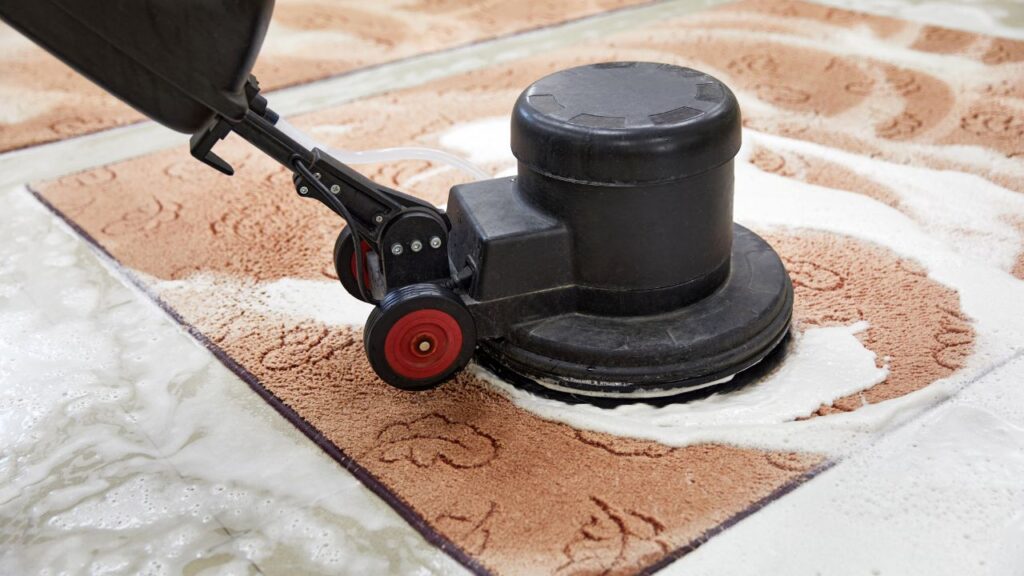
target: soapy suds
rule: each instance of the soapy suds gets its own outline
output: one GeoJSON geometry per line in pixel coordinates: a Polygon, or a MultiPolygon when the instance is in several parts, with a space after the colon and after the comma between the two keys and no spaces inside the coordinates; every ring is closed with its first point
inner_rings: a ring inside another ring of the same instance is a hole
{"type": "MultiPolygon", "coordinates": [[[[1011,38],[1024,39],[1024,32],[1021,28],[1004,24],[1002,20],[1010,16],[1011,3],[1005,3],[927,1],[919,3],[910,3],[900,0],[859,0],[856,6],[858,10],[918,22],[924,22],[956,30],[968,30],[977,33],[1011,38]]],[[[821,0],[822,4],[846,8],[849,3],[841,0],[821,0]]],[[[1018,17],[1021,11],[1017,8],[1018,17]]]]}
{"type": "Polygon", "coordinates": [[[580,428],[657,441],[670,446],[682,446],[703,443],[722,443],[772,449],[803,449],[799,444],[793,445],[792,436],[784,432],[774,437],[763,432],[770,425],[800,424],[796,420],[810,415],[822,405],[829,405],[838,398],[859,392],[883,381],[888,373],[887,369],[876,366],[876,355],[865,348],[855,335],[869,328],[865,321],[850,326],[819,328],[810,328],[796,337],[783,364],[763,380],[732,391],[685,403],[656,407],[645,404],[631,404],[609,409],[583,404],[571,405],[537,396],[508,384],[479,368],[475,373],[506,394],[520,407],[546,418],[565,422],[580,428]],[[752,435],[747,431],[756,427],[759,433],[752,435]]]}
{"type": "Polygon", "coordinates": [[[442,146],[453,149],[467,156],[471,162],[478,164],[489,164],[500,163],[504,165],[514,164],[515,159],[510,150],[508,137],[509,121],[508,117],[489,117],[456,124],[452,126],[439,136],[439,141],[442,146]]]}
{"type": "Polygon", "coordinates": [[[221,298],[237,302],[243,311],[259,314],[280,315],[298,322],[311,320],[332,327],[362,327],[374,306],[356,299],[339,289],[339,283],[335,281],[289,278],[284,278],[268,282],[252,282],[240,281],[237,277],[223,274],[195,274],[183,280],[162,280],[143,274],[142,278],[158,294],[190,293],[197,294],[219,293],[221,298]]]}
{"type": "Polygon", "coordinates": [[[1000,269],[1011,270],[1019,253],[1024,249],[1024,236],[1009,222],[1003,219],[1002,214],[1024,214],[1024,195],[999,186],[977,175],[954,171],[937,170],[889,162],[852,153],[814,143],[749,131],[751,137],[741,159],[747,160],[746,154],[756,143],[768,149],[793,152],[823,159],[844,167],[857,174],[869,177],[884,174],[884,184],[898,195],[902,211],[919,223],[927,223],[930,232],[935,233],[947,244],[970,258],[983,260],[1000,269]],[[950,209],[967,203],[969,198],[970,210],[950,209]]]}
{"type": "MultiPolygon", "coordinates": [[[[958,291],[963,311],[975,324],[981,346],[972,360],[977,366],[1007,356],[1016,350],[1015,344],[1024,340],[1024,328],[1018,320],[1024,316],[1024,286],[1005,271],[995,269],[989,263],[961,253],[961,246],[970,244],[972,240],[961,238],[943,240],[930,235],[923,226],[890,207],[853,193],[818,187],[763,172],[740,160],[737,166],[735,214],[737,221],[753,225],[821,229],[858,238],[881,245],[924,266],[929,277],[958,291]]],[[[989,191],[975,196],[970,188],[956,190],[955,205],[970,205],[994,201],[1017,202],[1017,193],[993,187],[989,191]]],[[[915,169],[900,165],[886,165],[899,179],[906,169],[912,172],[902,177],[908,180],[918,175],[915,169]]],[[[744,132],[747,142],[757,143],[764,135],[750,130],[744,132]]],[[[1010,250],[1004,250],[989,261],[1004,263],[1010,250]]],[[[934,181],[937,186],[946,173],[937,172],[934,181]]],[[[746,146],[739,159],[745,161],[746,146]]],[[[971,210],[951,210],[958,214],[971,210]]],[[[973,217],[964,215],[968,222],[973,217]]]]}
{"type": "MultiPolygon", "coordinates": [[[[423,147],[394,147],[375,149],[347,150],[328,146],[316,140],[282,118],[277,121],[277,127],[294,140],[310,150],[318,148],[333,156],[342,163],[355,165],[379,163],[391,163],[409,160],[424,160],[457,169],[476,179],[486,179],[490,175],[473,164],[472,158],[469,162],[462,157],[443,150],[423,147]]],[[[346,126],[325,125],[320,127],[329,133],[344,134],[350,129],[346,126]]]]}
{"type": "Polygon", "coordinates": [[[37,116],[49,112],[60,99],[60,96],[52,94],[40,94],[34,99],[24,99],[16,89],[8,85],[0,85],[0,102],[5,103],[0,109],[0,125],[7,124],[14,124],[28,121],[37,116]]]}

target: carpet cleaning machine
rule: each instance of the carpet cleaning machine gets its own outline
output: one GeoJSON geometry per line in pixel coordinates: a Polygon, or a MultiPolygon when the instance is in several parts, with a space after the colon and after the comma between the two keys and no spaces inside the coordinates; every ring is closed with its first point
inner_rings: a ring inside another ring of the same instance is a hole
{"type": "Polygon", "coordinates": [[[273,0],[1,0],[0,17],[108,91],[164,126],[191,134],[191,152],[197,159],[230,176],[234,170],[211,149],[232,131],[293,171],[297,194],[320,201],[346,221],[333,250],[338,278],[351,296],[375,305],[364,330],[365,353],[382,380],[407,391],[432,388],[462,369],[473,356],[500,374],[578,398],[629,400],[671,396],[724,382],[763,360],[788,335],[793,301],[792,285],[777,253],[756,234],[732,222],[733,160],[741,145],[740,111],[733,93],[716,78],[689,68],[645,62],[612,62],[562,70],[539,80],[522,92],[511,113],[511,149],[518,161],[518,175],[454,186],[445,212],[424,201],[373,182],[319,148],[307,148],[281,128],[250,73],[270,21],[273,0]]]}

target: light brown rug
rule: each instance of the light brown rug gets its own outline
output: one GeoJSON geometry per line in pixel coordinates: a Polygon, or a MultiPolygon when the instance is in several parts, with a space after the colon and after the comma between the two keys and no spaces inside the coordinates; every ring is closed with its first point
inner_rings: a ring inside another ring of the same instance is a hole
{"type": "MultiPolygon", "coordinates": [[[[272,25],[254,73],[268,90],[307,82],[398,59],[542,27],[649,1],[643,0],[547,0],[523,2],[448,0],[393,0],[366,2],[347,0],[277,0],[272,25]]],[[[0,22],[0,96],[6,108],[0,116],[0,152],[86,134],[143,120],[141,115],[82,78],[56,59],[0,22]]]]}
{"type": "MultiPolygon", "coordinates": [[[[360,332],[329,311],[302,308],[302,290],[320,290],[333,280],[331,250],[340,222],[318,204],[295,197],[287,173],[235,139],[218,148],[238,169],[231,179],[198,165],[180,149],[36,185],[40,197],[105,252],[279,411],[405,516],[422,533],[475,571],[497,573],[621,574],[653,571],[813,476],[831,463],[829,456],[705,443],[681,447],[585,430],[542,419],[470,373],[425,394],[397,392],[375,378],[363,356],[360,332]]],[[[500,129],[522,87],[550,71],[586,61],[641,59],[679,63],[707,70],[734,87],[749,127],[743,169],[794,185],[851,192],[930,226],[935,213],[910,193],[897,168],[934,171],[948,168],[1023,193],[1021,143],[1024,91],[1024,45],[802,3],[757,1],[743,3],[561,52],[354,103],[295,120],[331,145],[359,148],[414,144],[446,146],[498,171],[509,167],[500,129]],[[836,158],[888,162],[888,172],[873,173],[836,158]],[[940,68],[973,74],[935,76],[940,68]]],[[[760,229],[785,259],[796,289],[795,331],[868,322],[859,339],[889,371],[883,382],[800,416],[827,419],[908,394],[962,369],[975,347],[975,332],[955,290],[942,284],[920,264],[876,243],[808,226],[760,229]]],[[[421,161],[363,168],[374,179],[438,202],[461,175],[421,161]]],[[[993,241],[1018,243],[1024,214],[1006,206],[1007,231],[993,241]]],[[[973,224],[938,220],[933,233],[971,237],[973,224]]],[[[992,265],[1011,273],[1020,263],[992,255],[992,265]]],[[[330,286],[341,310],[348,305],[341,286],[330,286]]]]}

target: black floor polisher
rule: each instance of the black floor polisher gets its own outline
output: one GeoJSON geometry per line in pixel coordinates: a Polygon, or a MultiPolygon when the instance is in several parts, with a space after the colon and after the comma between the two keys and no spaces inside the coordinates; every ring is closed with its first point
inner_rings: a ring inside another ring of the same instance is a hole
{"type": "Polygon", "coordinates": [[[778,255],[756,234],[732,222],[733,160],[740,147],[740,111],[728,87],[702,72],[666,64],[619,62],[576,67],[547,76],[525,89],[513,108],[511,146],[519,165],[518,176],[457,185],[451,191],[446,213],[421,200],[374,183],[318,148],[308,149],[280,129],[250,73],[271,16],[273,0],[0,0],[0,17],[118,97],[167,127],[192,134],[191,151],[195,157],[230,176],[232,168],[210,150],[232,131],[292,170],[298,195],[317,199],[348,222],[336,242],[334,256],[339,279],[352,296],[376,304],[364,330],[365,351],[377,375],[392,385],[411,391],[433,387],[463,368],[475,353],[486,366],[562,393],[595,398],[651,398],[674,395],[726,381],[764,359],[787,335],[792,311],[793,289],[778,255]]]}

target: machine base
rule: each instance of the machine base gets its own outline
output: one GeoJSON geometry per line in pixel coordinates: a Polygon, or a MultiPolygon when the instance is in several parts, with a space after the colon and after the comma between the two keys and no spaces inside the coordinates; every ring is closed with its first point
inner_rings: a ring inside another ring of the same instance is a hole
{"type": "Polygon", "coordinates": [[[531,382],[559,395],[642,401],[677,395],[731,383],[735,376],[760,363],[783,341],[789,330],[793,303],[793,288],[780,258],[764,240],[744,227],[735,224],[730,275],[722,286],[706,298],[673,312],[643,316],[604,316],[570,313],[515,325],[505,338],[481,340],[476,354],[483,365],[516,383],[531,382]]]}

